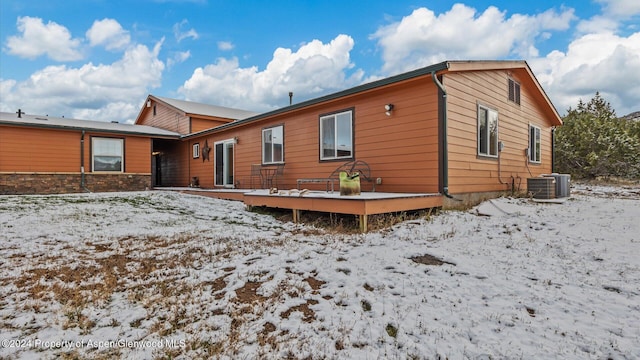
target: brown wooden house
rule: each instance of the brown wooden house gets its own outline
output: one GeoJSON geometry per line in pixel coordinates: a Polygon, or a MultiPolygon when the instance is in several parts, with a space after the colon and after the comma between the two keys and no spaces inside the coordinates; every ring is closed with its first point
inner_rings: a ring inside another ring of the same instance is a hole
{"type": "Polygon", "coordinates": [[[258,113],[148,95],[134,125],[87,122],[64,123],[67,119],[42,118],[3,113],[0,122],[0,193],[20,192],[15,184],[62,175],[63,182],[72,182],[71,187],[58,186],[59,192],[80,191],[86,186],[93,191],[135,189],[145,187],[197,187],[217,196],[243,200],[249,205],[263,205],[296,209],[368,214],[437,206],[454,206],[473,203],[509,191],[526,190],[527,178],[553,172],[553,129],[562,124],[560,116],[525,61],[447,61],[264,113],[258,113]],[[318,192],[299,199],[271,196],[266,192],[248,191],[255,188],[278,187],[281,191],[299,187],[298,180],[326,178],[341,164],[354,160],[368,163],[373,181],[362,185],[364,191],[376,190],[376,196],[346,197],[324,195],[327,184],[307,182],[304,187],[318,192]],[[93,139],[121,139],[105,142],[104,148],[115,146],[122,162],[114,172],[99,170],[112,161],[111,154],[97,154],[93,139]],[[91,189],[93,181],[108,175],[119,179],[91,189]],[[276,182],[254,181],[265,170],[276,182]],[[140,186],[111,185],[134,180],[140,178],[140,186]],[[105,163],[95,163],[103,155],[105,163]]]}
{"type": "MultiPolygon", "coordinates": [[[[187,186],[197,178],[201,188],[222,189],[248,189],[252,187],[252,164],[268,168],[282,163],[284,170],[278,179],[278,187],[284,189],[296,188],[298,179],[327,177],[338,165],[350,160],[362,160],[369,164],[378,193],[441,193],[446,207],[475,201],[507,191],[526,189],[526,179],[552,172],[552,129],[562,124],[561,118],[526,63],[522,61],[447,61],[254,116],[218,124],[214,127],[187,125],[186,116],[178,128],[163,128],[183,132],[179,165],[170,185],[187,186]]],[[[157,125],[149,122],[148,106],[153,106],[154,97],[149,97],[136,123],[157,125]]],[[[156,117],[175,117],[176,109],[158,109],[156,117]]],[[[309,188],[323,189],[323,184],[308,184],[309,188]]]]}

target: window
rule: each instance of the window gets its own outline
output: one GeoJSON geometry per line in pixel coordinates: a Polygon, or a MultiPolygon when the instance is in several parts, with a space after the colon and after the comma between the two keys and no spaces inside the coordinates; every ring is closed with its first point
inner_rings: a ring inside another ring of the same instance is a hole
{"type": "Polygon", "coordinates": [[[320,160],[327,160],[349,158],[353,158],[352,111],[351,110],[320,117],[320,160]]]}
{"type": "Polygon", "coordinates": [[[283,163],[284,159],[284,149],[283,126],[281,125],[262,130],[262,137],[263,153],[262,160],[263,164],[283,163]]]}
{"type": "Polygon", "coordinates": [[[541,129],[533,125],[529,125],[529,161],[535,163],[541,163],[541,129]]]}
{"type": "Polygon", "coordinates": [[[498,157],[498,112],[482,105],[478,105],[478,155],[483,156],[494,157],[498,157]]]}
{"type": "Polygon", "coordinates": [[[193,146],[193,158],[199,158],[200,156],[200,148],[199,143],[194,143],[193,146]]]}
{"type": "Polygon", "coordinates": [[[92,171],[104,171],[123,172],[124,170],[123,164],[124,140],[115,138],[104,138],[92,137],[92,171]]]}
{"type": "Polygon", "coordinates": [[[519,105],[520,105],[520,84],[514,80],[512,79],[508,79],[508,97],[509,101],[511,101],[519,105]]]}

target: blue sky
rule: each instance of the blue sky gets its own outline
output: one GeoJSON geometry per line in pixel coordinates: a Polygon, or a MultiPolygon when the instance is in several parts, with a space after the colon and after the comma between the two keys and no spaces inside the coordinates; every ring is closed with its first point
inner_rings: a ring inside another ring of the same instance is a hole
{"type": "Polygon", "coordinates": [[[294,91],[294,101],[301,101],[344,89],[369,81],[446,60],[465,59],[525,59],[561,114],[580,100],[589,101],[598,90],[620,115],[640,110],[640,2],[636,0],[528,1],[469,1],[465,2],[431,1],[279,1],[145,0],[22,1],[4,0],[0,4],[0,110],[13,112],[20,108],[27,113],[109,121],[133,121],[148,94],[189,100],[256,111],[265,111],[288,105],[288,91],[294,91]]]}

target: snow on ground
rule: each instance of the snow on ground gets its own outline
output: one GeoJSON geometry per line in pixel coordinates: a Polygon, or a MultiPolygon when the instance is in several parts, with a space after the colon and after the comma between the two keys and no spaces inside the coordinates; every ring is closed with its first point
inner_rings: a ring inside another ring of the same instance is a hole
{"type": "Polygon", "coordinates": [[[638,359],[640,353],[640,196],[600,196],[582,188],[563,204],[542,204],[514,198],[494,199],[468,211],[449,211],[366,234],[343,234],[278,221],[272,217],[246,211],[241,203],[168,192],[153,192],[41,196],[0,196],[0,358],[227,358],[454,359],[551,358],[574,359],[638,359]],[[492,208],[492,216],[482,216],[482,209],[492,208]]]}

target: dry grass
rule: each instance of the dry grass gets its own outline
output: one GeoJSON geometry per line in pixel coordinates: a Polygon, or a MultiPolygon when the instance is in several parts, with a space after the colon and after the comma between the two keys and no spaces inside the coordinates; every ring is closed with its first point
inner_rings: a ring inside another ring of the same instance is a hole
{"type": "MultiPolygon", "coordinates": [[[[300,230],[306,235],[318,235],[324,232],[335,234],[355,234],[360,232],[358,216],[354,215],[309,211],[301,211],[299,222],[313,228],[300,230]]],[[[440,210],[436,208],[421,210],[369,215],[368,218],[368,230],[373,231],[386,230],[393,226],[406,221],[422,219],[429,219],[437,214],[440,210]]],[[[252,210],[257,213],[269,215],[282,222],[293,222],[292,210],[279,209],[260,207],[253,207],[252,210]]]]}

